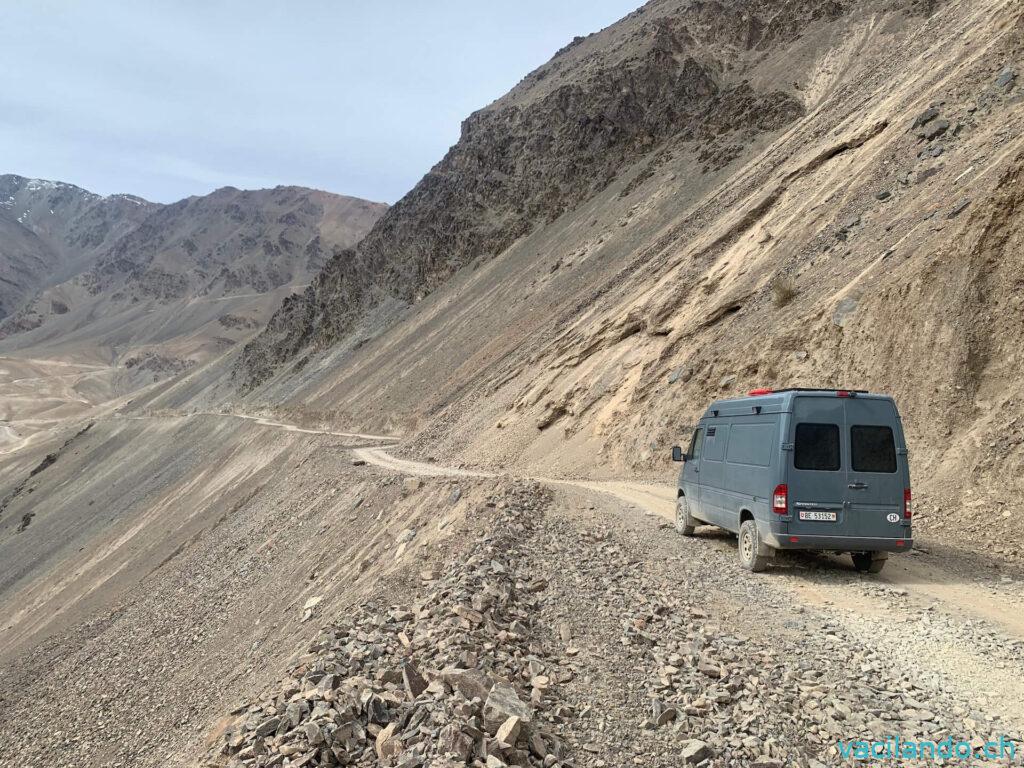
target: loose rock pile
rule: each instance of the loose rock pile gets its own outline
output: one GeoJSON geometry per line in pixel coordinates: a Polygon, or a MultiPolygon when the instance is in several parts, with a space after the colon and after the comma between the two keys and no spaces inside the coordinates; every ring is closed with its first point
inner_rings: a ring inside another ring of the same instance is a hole
{"type": "Polygon", "coordinates": [[[517,564],[516,546],[535,522],[546,499],[534,486],[487,503],[486,513],[495,515],[495,533],[478,540],[466,558],[450,564],[442,575],[427,569],[420,574],[426,593],[411,607],[367,604],[325,628],[276,688],[251,705],[236,710],[237,721],[227,730],[220,757],[212,763],[259,768],[383,764],[401,766],[481,765],[556,766],[565,762],[565,747],[557,728],[572,713],[556,703],[547,663],[531,619],[535,591],[544,587],[517,564]]]}

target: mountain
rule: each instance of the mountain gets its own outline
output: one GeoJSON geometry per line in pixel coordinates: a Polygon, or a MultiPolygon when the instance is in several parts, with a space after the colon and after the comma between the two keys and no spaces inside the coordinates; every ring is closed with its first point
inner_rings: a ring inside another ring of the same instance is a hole
{"type": "Polygon", "coordinates": [[[251,384],[265,379],[276,364],[295,356],[303,346],[328,346],[353,328],[366,313],[390,302],[413,303],[469,262],[492,257],[540,225],[550,223],[609,186],[625,169],[642,163],[634,187],[673,153],[691,155],[706,176],[723,168],[748,144],[789,124],[805,111],[791,84],[760,73],[767,51],[793,43],[807,26],[837,18],[843,8],[836,2],[791,3],[777,15],[769,2],[753,14],[737,4],[655,2],[599,34],[574,41],[504,97],[465,120],[459,142],[372,230],[356,249],[332,260],[300,301],[287,303],[266,334],[246,349],[241,368],[243,380],[251,384]]]}
{"type": "Polygon", "coordinates": [[[142,199],[126,195],[103,197],[67,183],[24,178],[14,175],[0,175],[0,320],[16,311],[39,290],[53,286],[76,275],[121,237],[132,231],[150,213],[159,207],[142,199]]]}
{"type": "Polygon", "coordinates": [[[351,765],[580,765],[833,766],[865,732],[1003,745],[1024,732],[1020,604],[1024,596],[1022,357],[1024,262],[1024,10],[1018,0],[654,0],[610,28],[571,44],[504,97],[467,120],[459,144],[357,244],[338,249],[301,294],[301,278],[253,297],[232,278],[274,286],[270,265],[305,264],[302,249],[217,254],[217,243],[233,243],[230,202],[199,199],[189,216],[163,212],[154,232],[143,221],[45,294],[69,305],[62,316],[37,301],[39,326],[2,343],[39,341],[0,362],[0,737],[10,765],[166,766],[351,765]],[[678,467],[668,458],[709,402],[757,387],[828,386],[891,392],[898,399],[910,448],[915,546],[876,575],[855,573],[847,556],[793,554],[754,578],[739,568],[735,539],[710,526],[683,538],[673,528],[678,467]],[[129,394],[102,382],[148,366],[166,378],[129,394]]]}
{"type": "Polygon", "coordinates": [[[383,205],[295,186],[245,192],[230,187],[163,206],[125,195],[100,197],[70,185],[4,176],[0,190],[7,193],[0,220],[5,236],[0,243],[0,262],[5,272],[3,302],[5,321],[0,325],[1,349],[87,349],[103,360],[123,358],[129,349],[176,359],[196,361],[217,353],[265,322],[268,307],[288,292],[307,283],[336,249],[348,248],[360,239],[387,207],[383,205]]]}
{"type": "MultiPolygon", "coordinates": [[[[669,449],[712,399],[760,386],[834,386],[886,391],[898,397],[910,436],[923,525],[950,530],[972,524],[971,504],[1001,509],[1006,493],[1024,491],[1015,469],[1022,450],[1019,287],[1020,179],[1024,166],[1020,80],[1024,15],[1014,3],[714,2],[655,0],[606,30],[571,43],[504,97],[465,120],[459,143],[351,249],[330,260],[303,295],[288,299],[235,362],[234,379],[246,399],[312,418],[330,416],[353,427],[405,431],[425,455],[443,452],[488,468],[520,466],[529,471],[665,476],[669,449]],[[963,29],[988,29],[991,43],[979,48],[963,40],[963,29]]],[[[999,516],[986,541],[1009,552],[1010,518],[999,516]]],[[[172,404],[198,392],[199,375],[165,397],[172,404]]]]}

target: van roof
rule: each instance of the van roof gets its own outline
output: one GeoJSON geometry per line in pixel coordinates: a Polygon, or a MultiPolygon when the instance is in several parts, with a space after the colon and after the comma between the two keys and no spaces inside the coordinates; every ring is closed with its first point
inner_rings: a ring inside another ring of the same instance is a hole
{"type": "Polygon", "coordinates": [[[875,394],[862,390],[822,388],[789,388],[780,390],[754,389],[749,396],[724,399],[713,402],[705,411],[702,418],[711,418],[729,416],[748,415],[756,409],[758,413],[778,413],[792,411],[792,401],[798,397],[850,397],[880,400],[893,400],[889,395],[875,394]]]}

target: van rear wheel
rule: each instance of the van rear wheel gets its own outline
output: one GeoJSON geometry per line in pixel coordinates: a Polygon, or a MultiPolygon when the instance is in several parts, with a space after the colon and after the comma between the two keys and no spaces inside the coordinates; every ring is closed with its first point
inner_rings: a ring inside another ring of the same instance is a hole
{"type": "Polygon", "coordinates": [[[855,568],[858,572],[877,573],[881,572],[886,562],[886,557],[870,552],[850,553],[855,568]]]}
{"type": "Polygon", "coordinates": [[[738,549],[740,561],[743,567],[752,572],[761,572],[765,570],[770,558],[758,554],[762,548],[762,544],[756,524],[751,518],[743,522],[740,528],[738,539],[738,549]]]}
{"type": "Polygon", "coordinates": [[[690,514],[688,504],[685,497],[679,497],[677,500],[675,516],[675,526],[678,533],[685,536],[691,536],[695,535],[696,521],[690,514]]]}

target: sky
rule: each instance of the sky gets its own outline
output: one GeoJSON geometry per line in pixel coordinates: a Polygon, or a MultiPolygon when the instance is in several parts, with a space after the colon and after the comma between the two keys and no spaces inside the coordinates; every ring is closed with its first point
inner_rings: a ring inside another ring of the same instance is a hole
{"type": "Polygon", "coordinates": [[[253,189],[292,183],[390,203],[403,196],[458,138],[461,119],[502,95],[574,37],[600,30],[638,7],[642,0],[518,0],[508,3],[485,0],[139,0],[135,2],[100,0],[0,0],[0,172],[71,182],[100,194],[129,193],[165,203],[227,185],[253,189]]]}

